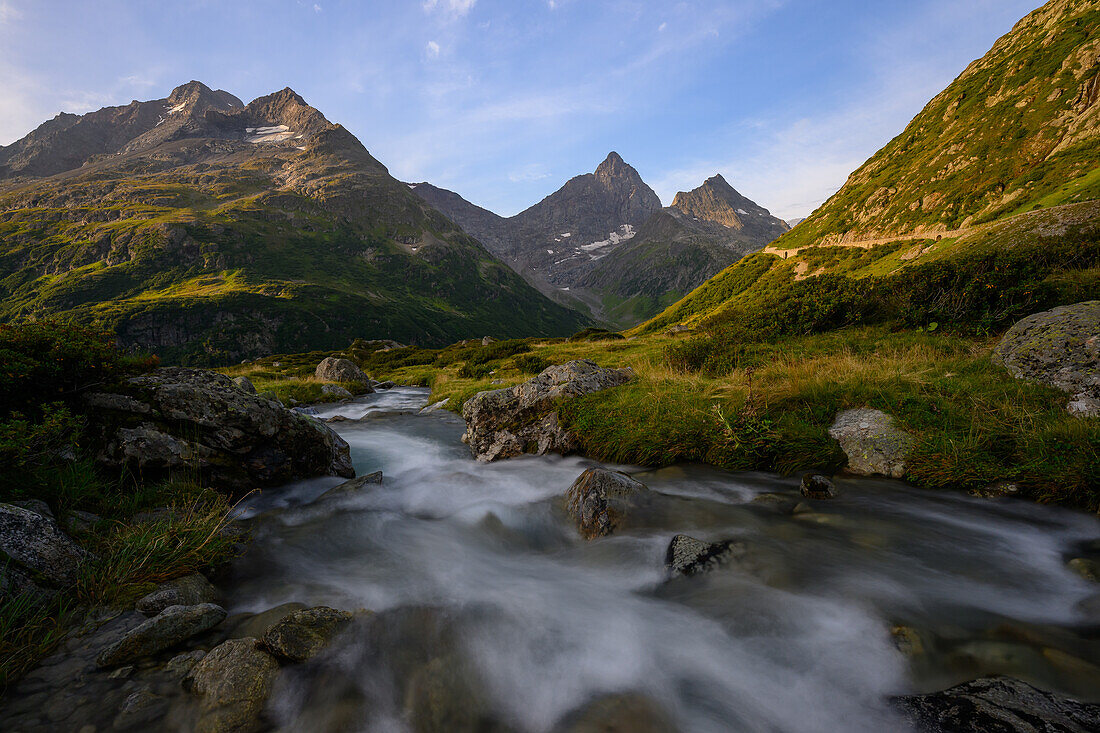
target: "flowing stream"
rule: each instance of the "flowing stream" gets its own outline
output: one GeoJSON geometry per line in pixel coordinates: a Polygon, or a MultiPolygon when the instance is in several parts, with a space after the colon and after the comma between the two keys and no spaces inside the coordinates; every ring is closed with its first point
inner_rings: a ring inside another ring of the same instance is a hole
{"type": "Polygon", "coordinates": [[[903,731],[887,700],[892,695],[934,691],[984,674],[1005,673],[1082,699],[1100,700],[1100,589],[1066,568],[1076,547],[1100,537],[1100,522],[1087,515],[1016,501],[992,502],[952,493],[923,491],[889,480],[838,479],[839,497],[792,516],[752,498],[772,491],[797,497],[797,477],[733,473],[693,465],[650,471],[620,466],[663,496],[661,521],[589,543],[581,539],[559,501],[576,477],[595,462],[575,457],[527,457],[485,465],[475,462],[461,441],[462,421],[451,413],[414,414],[426,402],[427,390],[399,388],[321,410],[321,417],[344,415],[352,420],[331,423],[349,443],[358,474],[382,470],[384,483],[338,499],[314,500],[340,479],[317,479],[263,492],[243,507],[257,538],[231,571],[229,613],[257,613],[286,602],[374,611],[371,620],[353,624],[324,655],[284,678],[276,696],[276,721],[286,730],[338,728],[407,731],[408,678],[424,671],[414,652],[456,667],[453,674],[435,675],[434,700],[446,695],[448,679],[503,727],[482,730],[551,731],[565,716],[601,695],[635,692],[665,710],[681,731],[903,731]],[[680,531],[702,539],[744,541],[747,552],[736,564],[705,575],[670,579],[663,560],[671,537],[680,531]]]}

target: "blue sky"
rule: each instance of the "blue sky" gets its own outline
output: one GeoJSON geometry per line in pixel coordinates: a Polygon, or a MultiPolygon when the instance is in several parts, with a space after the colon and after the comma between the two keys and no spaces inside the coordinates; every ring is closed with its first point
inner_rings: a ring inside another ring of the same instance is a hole
{"type": "Polygon", "coordinates": [[[0,144],[9,144],[53,115],[166,96],[173,87],[193,78],[234,93],[245,101],[289,85],[334,121],[346,125],[397,178],[412,181],[428,180],[502,214],[514,214],[557,189],[568,177],[592,170],[610,150],[617,150],[669,204],[674,194],[720,172],[740,191],[785,219],[805,215],[840,186],[850,172],[898,132],[922,106],[1040,2],[1036,0],[396,0],[386,2],[341,0],[128,0],[0,0],[0,144]]]}

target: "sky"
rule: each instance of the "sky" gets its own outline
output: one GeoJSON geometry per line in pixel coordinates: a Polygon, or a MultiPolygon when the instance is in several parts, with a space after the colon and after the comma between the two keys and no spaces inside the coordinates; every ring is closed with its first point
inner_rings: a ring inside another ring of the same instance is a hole
{"type": "Polygon", "coordinates": [[[667,206],[676,194],[719,172],[739,191],[784,219],[806,216],[841,186],[850,173],[900,131],[923,106],[1041,1],[1037,0],[409,0],[96,0],[0,0],[0,146],[9,144],[61,111],[77,113],[165,96],[192,78],[249,100],[289,86],[332,120],[349,128],[397,179],[432,182],[502,215],[515,214],[553,192],[574,175],[592,171],[612,149],[634,166],[667,206]]]}

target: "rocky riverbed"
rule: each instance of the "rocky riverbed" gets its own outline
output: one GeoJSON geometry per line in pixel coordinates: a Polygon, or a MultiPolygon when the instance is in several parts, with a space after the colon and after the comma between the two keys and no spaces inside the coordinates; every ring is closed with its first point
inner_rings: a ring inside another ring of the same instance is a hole
{"type": "Polygon", "coordinates": [[[254,535],[246,553],[209,583],[199,577],[161,589],[134,609],[115,613],[67,643],[4,698],[0,728],[15,731],[199,730],[372,731],[867,731],[953,728],[952,711],[966,710],[969,731],[1014,718],[1012,730],[1035,730],[1018,705],[1071,731],[1095,730],[1100,679],[1100,584],[1083,576],[1100,555],[1100,522],[1087,515],[1019,502],[917,490],[888,478],[788,478],[684,466],[652,471],[597,464],[579,457],[529,456],[491,463],[477,462],[460,439],[467,425],[450,412],[418,413],[427,401],[427,390],[397,388],[316,410],[348,442],[359,479],[313,478],[266,490],[242,505],[238,518],[254,535]]]}

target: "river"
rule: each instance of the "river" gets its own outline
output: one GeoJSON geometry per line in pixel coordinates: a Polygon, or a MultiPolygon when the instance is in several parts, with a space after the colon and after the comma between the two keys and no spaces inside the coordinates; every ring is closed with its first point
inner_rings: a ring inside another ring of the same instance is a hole
{"type": "Polygon", "coordinates": [[[797,477],[725,472],[696,465],[655,470],[620,467],[661,494],[667,506],[659,522],[596,541],[583,541],[559,502],[577,475],[596,462],[576,457],[528,457],[480,465],[461,442],[462,420],[449,413],[415,414],[427,402],[427,390],[399,388],[319,411],[352,419],[332,424],[349,443],[357,472],[384,471],[384,483],[340,499],[313,501],[340,479],[317,479],[266,491],[242,506],[256,537],[226,583],[230,613],[257,612],[288,602],[374,611],[373,622],[354,624],[322,658],[285,677],[275,698],[275,719],[285,729],[324,729],[335,714],[364,730],[405,731],[403,676],[417,673],[405,647],[457,666],[463,695],[475,691],[497,730],[550,731],[567,714],[600,695],[630,692],[643,695],[665,711],[682,731],[903,731],[887,700],[892,695],[934,691],[985,674],[1004,673],[1092,701],[1100,699],[1097,588],[1067,569],[1064,560],[1077,544],[1100,537],[1100,521],[1087,515],[1018,501],[991,502],[954,493],[917,490],[898,481],[838,478],[839,497],[792,516],[751,499],[763,493],[797,494],[797,477]],[[671,536],[681,532],[703,539],[742,540],[748,553],[736,564],[702,576],[670,579],[663,560],[671,536]]]}

